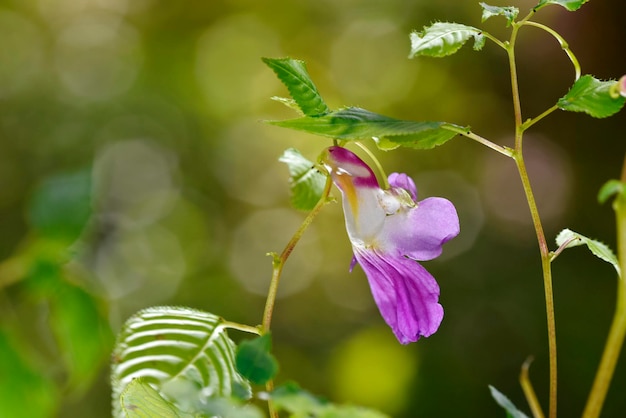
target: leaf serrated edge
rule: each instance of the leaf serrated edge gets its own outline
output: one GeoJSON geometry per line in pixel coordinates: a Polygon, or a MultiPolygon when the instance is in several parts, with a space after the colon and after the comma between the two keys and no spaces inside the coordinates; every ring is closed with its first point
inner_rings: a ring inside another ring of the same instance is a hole
{"type": "Polygon", "coordinates": [[[413,58],[417,56],[428,56],[437,58],[451,55],[459,51],[467,42],[470,38],[474,38],[474,44],[473,49],[477,51],[481,50],[486,41],[484,38],[483,32],[477,28],[470,26],[454,22],[435,21],[428,26],[424,26],[421,31],[415,30],[410,33],[411,47],[411,51],[408,58],[413,58]],[[476,32],[461,42],[452,46],[451,50],[438,53],[433,53],[423,54],[415,51],[414,44],[414,39],[417,38],[422,41],[427,34],[428,30],[433,28],[435,26],[440,24],[447,25],[455,25],[460,27],[454,31],[462,31],[461,27],[470,32],[476,32]]]}
{"type": "Polygon", "coordinates": [[[308,116],[322,115],[330,111],[320,94],[314,82],[309,76],[305,61],[288,57],[284,58],[273,58],[263,57],[262,61],[273,71],[288,90],[294,101],[302,113],[308,116]],[[316,105],[312,107],[319,110],[311,113],[306,110],[296,97],[298,92],[294,90],[294,85],[286,78],[288,76],[300,82],[300,85],[306,88],[315,99],[316,105]],[[293,63],[301,65],[305,78],[299,72],[295,71],[289,63],[293,63]]]}
{"type": "Polygon", "coordinates": [[[588,237],[566,228],[561,231],[557,236],[555,241],[561,251],[564,249],[579,246],[586,245],[593,255],[602,260],[612,265],[620,278],[622,277],[620,265],[618,260],[611,248],[607,245],[600,241],[588,238],[588,237]]]}

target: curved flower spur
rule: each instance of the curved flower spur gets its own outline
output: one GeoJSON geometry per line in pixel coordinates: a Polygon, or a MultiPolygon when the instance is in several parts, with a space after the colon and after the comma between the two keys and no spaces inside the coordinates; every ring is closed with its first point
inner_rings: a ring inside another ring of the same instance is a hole
{"type": "Polygon", "coordinates": [[[371,168],[356,155],[345,148],[334,146],[327,149],[322,155],[321,161],[332,177],[333,182],[341,192],[348,236],[352,244],[354,256],[350,270],[358,263],[363,269],[368,279],[373,296],[382,316],[402,344],[416,341],[422,336],[427,337],[436,332],[443,318],[443,308],[438,302],[440,290],[435,278],[417,262],[434,259],[441,254],[443,244],[456,236],[460,232],[458,216],[453,204],[444,198],[432,197],[418,202],[416,188],[412,179],[405,174],[393,173],[388,178],[390,188],[386,190],[381,188],[371,168]]]}

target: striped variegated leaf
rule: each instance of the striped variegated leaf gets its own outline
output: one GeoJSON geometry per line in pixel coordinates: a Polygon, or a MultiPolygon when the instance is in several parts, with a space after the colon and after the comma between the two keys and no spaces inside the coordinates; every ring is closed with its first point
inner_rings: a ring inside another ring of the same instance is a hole
{"type": "Polygon", "coordinates": [[[120,407],[120,396],[128,384],[138,377],[149,384],[168,400],[175,403],[180,410],[192,412],[202,400],[212,396],[229,396],[250,397],[250,385],[235,369],[235,344],[227,335],[222,317],[189,308],[177,307],[153,307],[138,312],[126,322],[118,338],[113,354],[111,377],[113,389],[113,410],[115,416],[124,416],[120,407]]]}

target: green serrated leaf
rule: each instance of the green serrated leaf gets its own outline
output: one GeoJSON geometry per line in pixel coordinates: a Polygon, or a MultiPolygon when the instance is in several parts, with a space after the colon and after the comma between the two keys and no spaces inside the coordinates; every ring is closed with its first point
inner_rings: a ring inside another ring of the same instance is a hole
{"type": "Polygon", "coordinates": [[[335,139],[346,140],[359,140],[371,138],[375,138],[381,149],[387,149],[399,146],[404,146],[421,149],[428,149],[446,142],[457,134],[454,129],[459,130],[466,129],[459,126],[442,122],[420,122],[400,120],[378,114],[359,108],[351,107],[332,112],[326,115],[318,117],[306,117],[282,121],[274,121],[268,122],[274,125],[302,131],[335,139]]]}
{"type": "Polygon", "coordinates": [[[473,27],[455,23],[437,22],[419,32],[416,31],[410,34],[411,44],[411,51],[408,57],[422,56],[441,57],[453,54],[459,50],[470,38],[474,37],[474,50],[480,50],[484,46],[485,40],[482,31],[473,27]]]}
{"type": "Polygon", "coordinates": [[[192,415],[178,410],[174,405],[167,401],[152,387],[143,378],[137,378],[130,382],[126,387],[121,395],[120,400],[123,416],[127,418],[150,418],[154,417],[169,418],[192,418],[192,415]]]}
{"type": "Polygon", "coordinates": [[[315,116],[324,114],[330,111],[318,91],[307,71],[305,62],[289,58],[276,59],[270,58],[263,58],[262,61],[272,69],[287,88],[291,96],[304,115],[309,116],[315,116]]]}
{"type": "Polygon", "coordinates": [[[252,383],[260,385],[264,384],[273,378],[278,371],[278,362],[271,353],[271,335],[268,333],[251,340],[242,341],[237,348],[236,355],[236,367],[240,374],[252,383]]]}
{"type": "Polygon", "coordinates": [[[298,150],[292,148],[285,150],[279,161],[287,164],[290,173],[291,203],[295,209],[307,211],[313,209],[322,196],[326,181],[326,177],[317,170],[314,163],[302,156],[298,150]]]}
{"type": "Polygon", "coordinates": [[[566,246],[563,248],[570,248],[575,246],[586,245],[595,256],[613,265],[620,277],[621,275],[620,267],[617,258],[611,249],[604,243],[588,238],[569,229],[564,229],[556,236],[556,243],[559,247],[566,246]]]}
{"type": "Polygon", "coordinates": [[[408,135],[401,135],[382,137],[376,137],[375,141],[380,150],[389,150],[401,147],[405,147],[419,149],[430,149],[436,146],[441,145],[446,142],[455,137],[458,129],[467,130],[469,129],[460,126],[441,122],[427,122],[423,129],[408,135]]]}
{"type": "Polygon", "coordinates": [[[528,418],[528,416],[516,408],[514,404],[503,394],[494,387],[489,385],[490,392],[492,397],[500,406],[506,410],[507,414],[507,418],[528,418]]]}
{"type": "Polygon", "coordinates": [[[575,11],[579,9],[584,4],[589,0],[540,0],[539,4],[535,8],[535,11],[549,4],[555,4],[560,5],[570,11],[575,11]]]}
{"type": "Polygon", "coordinates": [[[602,204],[606,202],[611,196],[616,195],[621,195],[626,193],[626,183],[613,179],[615,180],[610,180],[603,185],[600,190],[598,194],[598,201],[602,204]]]}
{"type": "Polygon", "coordinates": [[[209,393],[215,396],[229,396],[234,393],[250,397],[250,385],[235,369],[235,344],[228,337],[221,318],[212,314],[184,307],[153,307],[138,312],[125,323],[114,349],[111,376],[113,391],[113,404],[115,417],[120,415],[118,398],[127,385],[134,379],[141,377],[158,390],[166,386],[169,390],[186,388],[186,399],[189,404],[195,404],[192,397],[199,399],[209,393]],[[195,390],[195,394],[189,394],[188,388],[195,390]]]}
{"type": "Polygon", "coordinates": [[[577,112],[584,112],[596,118],[602,118],[610,116],[620,111],[626,102],[626,98],[620,96],[616,98],[611,95],[611,88],[615,83],[615,81],[602,81],[597,79],[590,75],[584,75],[577,80],[566,95],[558,100],[557,105],[563,110],[577,112]]]}
{"type": "Polygon", "coordinates": [[[519,9],[513,6],[507,7],[492,6],[482,2],[479,3],[483,10],[482,17],[482,22],[494,16],[504,16],[507,21],[507,27],[511,25],[515,20],[519,13],[519,9]]]}

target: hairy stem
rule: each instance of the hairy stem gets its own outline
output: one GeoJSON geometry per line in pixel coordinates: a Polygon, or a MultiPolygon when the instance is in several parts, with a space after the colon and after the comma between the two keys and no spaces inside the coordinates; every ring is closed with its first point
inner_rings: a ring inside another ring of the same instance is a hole
{"type": "MultiPolygon", "coordinates": [[[[626,333],[626,285],[623,277],[619,277],[617,287],[617,300],[615,312],[600,364],[583,414],[583,418],[595,418],[599,416],[621,351],[626,333]]],[[[626,270],[626,194],[622,191],[614,201],[614,208],[616,212],[617,234],[617,252],[622,276],[626,270]]],[[[621,181],[626,183],[626,160],[625,158],[621,181]]]]}

